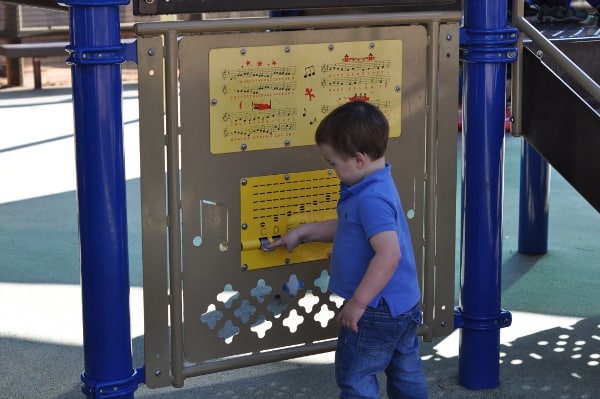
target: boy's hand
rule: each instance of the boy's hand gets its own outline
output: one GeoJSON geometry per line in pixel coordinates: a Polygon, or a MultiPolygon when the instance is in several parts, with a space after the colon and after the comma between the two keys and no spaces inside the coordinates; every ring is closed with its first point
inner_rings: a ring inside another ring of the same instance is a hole
{"type": "Polygon", "coordinates": [[[355,300],[351,299],[346,302],[337,317],[337,321],[344,327],[349,329],[355,332],[358,332],[358,322],[365,312],[366,306],[360,305],[355,300]]]}
{"type": "Polygon", "coordinates": [[[330,219],[325,221],[302,224],[290,230],[279,239],[265,246],[265,249],[269,250],[278,247],[285,247],[291,252],[298,244],[309,242],[332,242],[334,238],[337,225],[337,219],[330,219]]]}
{"type": "Polygon", "coordinates": [[[301,243],[300,235],[298,234],[297,229],[293,229],[288,232],[278,239],[274,241],[265,247],[265,249],[273,249],[279,247],[286,247],[289,252],[292,252],[297,245],[301,243]]]}

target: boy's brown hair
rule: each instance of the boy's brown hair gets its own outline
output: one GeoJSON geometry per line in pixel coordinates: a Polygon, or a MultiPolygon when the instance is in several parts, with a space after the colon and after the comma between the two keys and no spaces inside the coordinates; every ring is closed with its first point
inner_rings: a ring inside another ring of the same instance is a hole
{"type": "Polygon", "coordinates": [[[384,114],[375,106],[369,103],[360,101],[346,103],[335,109],[322,120],[316,129],[315,140],[318,145],[325,144],[330,145],[335,151],[344,156],[354,157],[356,153],[363,153],[367,155],[373,160],[381,158],[385,153],[389,135],[389,124],[384,114]]]}

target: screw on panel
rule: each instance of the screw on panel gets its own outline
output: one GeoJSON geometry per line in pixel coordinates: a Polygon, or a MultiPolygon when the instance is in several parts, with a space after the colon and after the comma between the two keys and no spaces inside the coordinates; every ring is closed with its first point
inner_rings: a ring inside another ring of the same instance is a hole
{"type": "Polygon", "coordinates": [[[241,266],[242,270],[246,271],[248,269],[248,265],[246,264],[244,264],[241,266]]]}
{"type": "Polygon", "coordinates": [[[507,57],[510,58],[515,58],[516,54],[517,53],[513,51],[509,51],[507,54],[507,57]]]}
{"type": "Polygon", "coordinates": [[[242,144],[240,148],[241,148],[242,152],[243,151],[247,150],[247,144],[242,144]]]}
{"type": "Polygon", "coordinates": [[[241,180],[241,184],[244,185],[248,184],[247,183],[247,178],[246,180],[245,178],[241,180]]]}
{"type": "Polygon", "coordinates": [[[285,146],[290,146],[291,144],[291,140],[287,139],[286,139],[284,143],[285,146]]]}
{"type": "Polygon", "coordinates": [[[215,106],[216,104],[217,106],[217,101],[218,103],[217,99],[213,99],[215,98],[211,99],[211,105],[215,106]]]}
{"type": "Polygon", "coordinates": [[[284,177],[285,180],[288,181],[290,180],[290,177],[287,173],[284,177]]]}
{"type": "Polygon", "coordinates": [[[329,44],[328,48],[330,51],[334,50],[335,46],[333,44],[329,44]]]}
{"type": "Polygon", "coordinates": [[[241,227],[242,227],[243,230],[246,230],[248,227],[249,226],[245,223],[243,223],[241,227]]]}
{"type": "Polygon", "coordinates": [[[441,327],[445,327],[447,323],[445,322],[447,321],[442,321],[441,323],[441,327]]]}
{"type": "Polygon", "coordinates": [[[291,49],[289,46],[286,46],[284,49],[285,52],[288,53],[292,50],[291,49]]]}
{"type": "Polygon", "coordinates": [[[447,34],[446,36],[446,40],[449,41],[453,40],[452,39],[452,35],[451,34],[447,34]]]}
{"type": "Polygon", "coordinates": [[[375,48],[375,44],[376,43],[372,42],[369,44],[369,48],[371,49],[375,48]]]}
{"type": "Polygon", "coordinates": [[[242,55],[245,55],[246,54],[246,50],[247,49],[243,48],[240,50],[240,54],[242,55]]]}
{"type": "Polygon", "coordinates": [[[536,55],[540,60],[543,56],[544,55],[542,50],[538,50],[536,53],[536,55]]]}
{"type": "Polygon", "coordinates": [[[401,86],[400,85],[396,85],[395,87],[395,91],[398,92],[402,91],[401,90],[401,86]]]}
{"type": "Polygon", "coordinates": [[[149,56],[154,56],[155,54],[155,49],[151,49],[153,48],[149,49],[148,50],[147,52],[149,56]]]}

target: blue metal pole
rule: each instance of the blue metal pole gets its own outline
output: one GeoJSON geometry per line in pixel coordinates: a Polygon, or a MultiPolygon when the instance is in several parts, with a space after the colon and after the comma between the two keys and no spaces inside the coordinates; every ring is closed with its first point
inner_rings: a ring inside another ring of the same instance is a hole
{"type": "Polygon", "coordinates": [[[549,206],[550,178],[550,168],[548,162],[527,142],[523,139],[521,151],[520,192],[518,249],[520,253],[531,255],[542,255],[547,253],[548,241],[549,206]]]}
{"type": "Polygon", "coordinates": [[[466,0],[464,14],[464,27],[461,31],[461,45],[463,65],[463,108],[464,116],[463,137],[461,268],[461,292],[456,323],[460,327],[459,368],[459,383],[468,389],[488,389],[499,385],[499,356],[500,328],[510,324],[512,316],[501,308],[502,218],[503,190],[506,63],[516,60],[515,44],[518,36],[516,30],[507,27],[507,0],[466,0]]]}
{"type": "Polygon", "coordinates": [[[123,133],[121,64],[125,61],[120,40],[119,6],[127,4],[129,0],[69,0],[64,2],[70,9],[70,39],[68,63],[72,65],[72,78],[75,128],[75,140],[83,318],[84,358],[84,371],[81,376],[82,390],[88,398],[132,398],[140,380],[139,373],[132,366],[129,302],[129,277],[123,133]]]}

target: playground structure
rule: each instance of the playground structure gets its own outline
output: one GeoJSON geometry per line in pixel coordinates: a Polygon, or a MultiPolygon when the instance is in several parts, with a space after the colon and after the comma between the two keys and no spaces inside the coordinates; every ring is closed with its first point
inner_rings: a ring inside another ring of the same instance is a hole
{"type": "MultiPolygon", "coordinates": [[[[469,292],[468,286],[463,287],[463,291],[466,291],[465,296],[461,298],[463,307],[459,311],[457,320],[459,321],[457,327],[463,327],[468,337],[463,337],[463,343],[461,344],[462,348],[466,348],[471,342],[480,341],[480,343],[493,343],[497,329],[492,329],[491,332],[489,326],[494,324],[498,325],[499,321],[501,326],[507,324],[507,317],[509,316],[506,312],[502,311],[494,311],[490,312],[489,309],[469,309],[469,304],[473,304],[475,302],[471,302],[471,299],[480,297],[480,293],[476,291],[469,292]],[[492,316],[481,317],[476,313],[485,312],[492,316]],[[478,333],[483,331],[486,338],[482,339],[478,333]],[[460,320],[467,322],[461,325],[460,320]],[[467,316],[476,316],[470,318],[467,316]],[[472,298],[468,297],[472,295],[472,298]],[[461,317],[466,316],[468,317],[461,317]]],[[[98,379],[96,380],[84,380],[86,386],[91,387],[93,386],[95,390],[97,390],[96,394],[101,395],[108,389],[119,392],[123,391],[123,395],[128,395],[135,390],[135,385],[143,380],[139,372],[134,373],[133,375],[125,373],[126,377],[124,381],[121,377],[120,379],[115,379],[115,376],[111,375],[109,377],[103,376],[103,368],[96,358],[98,354],[97,349],[93,346],[98,343],[102,344],[102,343],[106,338],[94,335],[95,333],[91,336],[87,336],[86,339],[89,345],[87,345],[86,366],[85,378],[89,378],[94,377],[98,379]],[[105,385],[103,381],[108,381],[105,385]],[[100,383],[97,383],[98,380],[100,383]]],[[[479,388],[483,384],[489,386],[493,386],[495,382],[495,378],[492,372],[492,376],[491,381],[488,374],[490,370],[494,370],[493,362],[496,360],[496,365],[498,359],[494,359],[493,352],[490,357],[485,357],[486,364],[489,364],[490,368],[488,368],[483,372],[486,374],[483,379],[476,375],[471,367],[472,363],[480,361],[481,359],[477,359],[473,357],[469,360],[469,353],[463,353],[461,356],[462,359],[467,359],[462,365],[461,376],[463,377],[463,381],[461,381],[467,385],[474,384],[474,388],[479,388]]],[[[491,74],[495,78],[497,82],[502,83],[504,78],[496,75],[502,75],[502,66],[495,64],[500,64],[504,65],[508,60],[500,60],[500,62],[496,62],[496,60],[490,64],[494,64],[493,67],[482,65],[475,65],[473,69],[469,69],[467,66],[467,70],[465,73],[465,77],[469,77],[470,74],[472,78],[483,75],[483,80],[487,81],[491,74]]],[[[160,46],[154,46],[146,47],[142,50],[140,50],[139,42],[137,49],[139,55],[143,51],[148,55],[152,57],[151,60],[155,60],[157,59],[160,61],[147,61],[150,62],[157,62],[156,67],[147,69],[147,71],[151,70],[160,75],[161,68],[160,67],[162,57],[160,53],[155,53],[151,56],[149,51],[150,49],[163,48],[160,46]]],[[[181,127],[178,124],[176,118],[174,119],[167,119],[167,132],[169,129],[171,133],[166,136],[171,140],[176,140],[176,138],[179,133],[181,127]]],[[[164,47],[166,52],[175,52],[176,44],[179,36],[176,29],[167,30],[165,34],[169,40],[168,40],[172,45],[171,47],[168,45],[164,47]]],[[[473,222],[478,224],[481,222],[475,216],[471,215],[467,215],[468,213],[467,209],[471,208],[470,204],[474,206],[473,204],[478,204],[479,200],[475,201],[473,198],[469,199],[468,195],[463,195],[463,201],[474,201],[463,205],[463,211],[467,217],[464,219],[468,220],[472,218],[473,222]]],[[[171,107],[171,112],[173,111],[173,107],[178,107],[175,101],[177,98],[177,94],[173,94],[171,89],[171,91],[167,91],[167,112],[169,112],[169,107],[171,107]]],[[[467,120],[465,132],[465,136],[469,136],[469,127],[474,131],[479,131],[480,127],[479,125],[487,126],[485,121],[478,121],[475,127],[469,124],[469,117],[470,116],[466,115],[467,120]]],[[[467,103],[467,107],[464,109],[474,109],[477,107],[473,106],[469,107],[469,99],[475,103],[480,104],[478,96],[478,93],[468,93],[467,91],[465,99],[467,103]]],[[[173,204],[174,202],[176,208],[179,201],[179,199],[177,196],[177,185],[175,185],[175,192],[172,187],[169,191],[169,199],[174,199],[174,201],[168,201],[173,204]],[[171,197],[172,194],[175,198],[171,197]]],[[[467,223],[464,228],[468,231],[463,231],[463,240],[465,240],[465,237],[471,237],[469,231],[472,231],[475,229],[481,228],[467,223]]],[[[84,61],[83,60],[87,57],[82,57],[82,59],[75,59],[75,64],[74,70],[78,70],[77,65],[80,65],[83,70],[87,70],[86,66],[91,66],[84,61]]],[[[500,138],[501,134],[497,135],[492,135],[494,139],[492,144],[496,146],[489,153],[495,153],[496,148],[501,148],[502,144],[501,145],[500,138]]],[[[175,237],[170,237],[168,238],[174,240],[177,242],[181,241],[190,243],[188,242],[194,243],[193,239],[196,238],[191,236],[186,237],[184,232],[184,236],[183,238],[175,237]],[[192,240],[188,240],[189,237],[192,240]]],[[[468,137],[464,139],[470,144],[466,146],[465,151],[469,152],[469,148],[480,148],[482,143],[476,142],[472,143],[468,141],[468,137]]],[[[179,173],[175,170],[174,172],[172,167],[170,170],[171,175],[169,178],[169,184],[173,184],[173,182],[177,182],[178,176],[173,176],[179,173]]],[[[155,110],[162,112],[162,104],[157,105],[154,98],[152,104],[147,105],[155,110]]],[[[118,359],[104,359],[101,361],[105,361],[104,365],[110,367],[114,366],[114,361],[121,361],[118,359]]],[[[174,76],[167,73],[168,68],[174,68],[170,71],[176,70],[178,66],[171,64],[169,67],[169,63],[174,61],[167,61],[165,73],[166,76],[174,76]]],[[[494,203],[486,205],[491,205],[492,210],[496,211],[496,213],[492,212],[495,216],[502,212],[498,208],[498,203],[494,202],[494,203]]],[[[154,377],[166,378],[167,383],[172,383],[169,376],[162,372],[154,375],[154,377]]],[[[473,261],[468,260],[470,254],[465,253],[463,257],[464,268],[473,261]]],[[[172,53],[170,54],[164,54],[164,60],[168,60],[177,59],[178,57],[172,53]]],[[[502,102],[501,118],[502,122],[498,128],[503,130],[504,110],[504,103],[502,102]]],[[[120,343],[127,339],[125,334],[121,331],[118,337],[117,341],[120,343]]],[[[471,44],[477,50],[478,41],[471,37],[472,40],[464,43],[471,44]]],[[[497,171],[499,175],[493,176],[492,181],[501,181],[501,168],[497,171]]],[[[83,168],[85,171],[87,167],[92,168],[94,164],[90,161],[85,161],[83,168]]],[[[468,173],[466,177],[465,175],[465,180],[469,182],[476,182],[478,178],[477,176],[473,176],[467,179],[468,173]]],[[[479,60],[474,58],[469,61],[475,63],[486,64],[486,60],[479,59],[479,60]]],[[[121,323],[116,324],[112,324],[110,331],[104,331],[111,334],[109,335],[114,337],[114,325],[120,325],[121,323]]],[[[465,26],[469,28],[468,19],[469,13],[466,9],[465,16],[465,26]]],[[[187,93],[188,98],[195,98],[196,92],[192,90],[187,93]]],[[[91,294],[101,292],[102,291],[96,291],[97,287],[92,289],[88,287],[87,292],[91,294]]],[[[96,242],[90,239],[83,239],[86,238],[82,236],[82,245],[86,243],[96,242]]],[[[471,281],[474,285],[476,281],[478,285],[481,284],[481,280],[478,276],[477,280],[473,277],[471,281]]],[[[88,76],[84,74],[85,76],[81,77],[84,81],[89,83],[90,80],[94,80],[88,76]]],[[[118,156],[117,159],[107,159],[110,161],[109,164],[116,163],[118,170],[118,156]]],[[[190,371],[180,370],[181,374],[187,374],[195,372],[199,370],[194,370],[190,371]]],[[[82,151],[86,148],[92,148],[91,143],[90,146],[85,145],[82,147],[78,147],[78,151],[82,151]]],[[[435,94],[428,90],[427,95],[431,98],[435,97],[435,94]]],[[[481,163],[488,164],[486,163],[490,161],[490,158],[481,159],[481,163]]],[[[489,230],[493,232],[496,227],[500,230],[498,226],[488,226],[489,230]]],[[[74,90],[77,86],[77,82],[75,79],[78,74],[74,74],[74,90]]],[[[178,354],[168,350],[164,353],[170,353],[171,357],[172,355],[178,356],[178,354]]],[[[104,63],[99,69],[105,69],[109,70],[114,69],[108,67],[104,68],[104,63]]],[[[85,270],[84,266],[86,263],[82,256],[82,269],[85,270]]],[[[121,62],[122,58],[117,60],[118,57],[112,60],[116,63],[121,62]]],[[[290,24],[300,23],[295,21],[297,20],[290,19],[290,24]]],[[[492,162],[492,165],[501,164],[501,159],[500,162],[499,163],[497,159],[496,162],[492,162]]],[[[287,20],[284,20],[280,23],[283,24],[283,28],[286,28],[285,24],[287,20]]],[[[147,368],[146,373],[146,381],[147,383],[149,373],[147,368]]],[[[79,195],[85,195],[86,189],[82,190],[80,185],[80,191],[85,191],[79,195]]],[[[173,156],[178,156],[178,152],[176,151],[170,155],[173,156]]],[[[124,356],[120,359],[125,360],[126,355],[122,354],[117,355],[120,356],[124,356]]],[[[506,32],[502,32],[502,34],[506,33],[510,36],[511,31],[507,30],[506,32]]],[[[197,122],[194,118],[196,118],[196,115],[191,119],[192,123],[197,122]]],[[[112,189],[112,185],[108,185],[110,186],[104,187],[104,189],[112,189]]],[[[147,97],[152,97],[142,95],[141,102],[147,97]]],[[[153,370],[165,371],[164,367],[153,370]]],[[[118,277],[123,283],[123,277],[122,275],[118,277]]],[[[88,176],[89,181],[96,181],[90,179],[88,175],[84,173],[84,176],[88,176]]],[[[159,285],[165,283],[162,280],[158,282],[159,285]]],[[[478,30],[471,26],[471,27],[475,33],[478,30]]],[[[428,131],[432,131],[436,129],[429,129],[430,126],[428,124],[428,131]]],[[[154,219],[150,217],[149,221],[151,224],[154,219]]],[[[489,256],[486,251],[481,251],[486,255],[484,256],[489,256]]],[[[452,42],[455,44],[449,47],[455,48],[456,42],[452,42]]],[[[174,375],[179,376],[177,375],[182,375],[172,371],[174,375]]],[[[475,10],[471,9],[470,12],[475,14],[475,10]]],[[[115,186],[117,191],[119,186],[117,183],[115,186]]],[[[494,253],[493,249],[497,247],[493,247],[490,253],[494,253]]],[[[107,106],[103,104],[101,105],[99,104],[100,108],[101,107],[107,106]]],[[[303,43],[301,40],[299,43],[300,47],[303,43]]],[[[189,103],[189,101],[185,101],[181,104],[189,103]]],[[[156,148],[152,147],[151,150],[156,151],[156,148]]],[[[165,173],[161,169],[158,173],[165,173]]],[[[164,221],[160,221],[161,225],[164,225],[164,221]]],[[[499,245],[495,241],[492,246],[495,245],[499,245]]],[[[112,315],[110,319],[114,320],[114,315],[112,315]]],[[[256,172],[250,175],[255,177],[256,172]]],[[[465,281],[468,283],[469,278],[467,277],[465,281]]],[[[86,129],[93,127],[91,126],[86,126],[86,129]]],[[[100,242],[108,242],[105,240],[100,240],[100,242]]],[[[138,62],[140,61],[141,57],[138,56],[138,62]]],[[[122,245],[118,247],[122,250],[123,246],[122,245]]],[[[159,89],[151,89],[156,91],[157,93],[159,89]]],[[[116,196],[118,200],[119,195],[118,192],[116,196]]],[[[158,217],[164,217],[164,215],[158,215],[158,217]]],[[[114,236],[111,242],[114,244],[114,236]]],[[[488,278],[494,278],[493,274],[488,278]]],[[[102,277],[100,276],[94,276],[94,280],[97,277],[102,277]]],[[[176,146],[172,146],[169,148],[176,148],[176,146]]],[[[232,155],[228,157],[233,157],[238,155],[232,155]]],[[[195,165],[191,163],[191,167],[194,167],[195,165]]],[[[144,27],[140,27],[141,30],[145,29],[144,27]]],[[[118,144],[118,137],[115,142],[118,144]]],[[[259,174],[262,176],[262,169],[259,174]]],[[[491,210],[487,209],[486,214],[491,210]]],[[[123,58],[130,59],[129,56],[123,58]]],[[[471,87],[473,87],[473,83],[471,81],[471,87]]],[[[85,221],[85,211],[83,216],[85,221]]],[[[97,215],[100,219],[102,215],[97,215]]],[[[161,361],[163,361],[162,356],[161,352],[161,361]]],[[[141,36],[145,35],[143,31],[141,36]]],[[[141,40],[140,43],[145,41],[146,40],[141,40]]],[[[509,57],[510,59],[514,59],[514,57],[509,57]]],[[[112,111],[117,111],[116,109],[112,109],[112,111]]],[[[282,169],[282,171],[283,172],[288,171],[282,169]]],[[[85,209],[85,200],[84,202],[84,211],[85,209]]],[[[177,207],[174,212],[177,213],[177,207]]],[[[184,230],[185,232],[185,221],[184,223],[184,230]]],[[[77,109],[76,111],[76,119],[77,117],[77,109]]],[[[183,158],[181,162],[185,162],[183,158]]],[[[239,180],[236,176],[235,180],[239,180]]],[[[234,197],[238,194],[230,196],[234,197]]],[[[402,196],[406,198],[406,194],[402,196]]],[[[80,199],[80,207],[81,205],[81,197],[80,199]]],[[[169,214],[173,214],[173,212],[169,212],[169,214]]],[[[92,259],[91,255],[88,259],[92,259]]],[[[86,290],[84,285],[84,287],[84,293],[86,290]]],[[[121,371],[125,371],[124,367],[121,371]]],[[[176,87],[176,86],[171,86],[171,88],[176,87]]],[[[481,165],[476,166],[481,168],[481,165]]],[[[291,177],[294,177],[293,172],[291,177]]],[[[164,237],[159,239],[164,240],[164,237]]],[[[125,285],[120,287],[125,288],[125,285]]],[[[425,299],[426,304],[428,299],[425,299]]],[[[88,396],[91,395],[88,391],[88,396]]],[[[492,124],[495,126],[497,125],[494,123],[492,124]]],[[[175,384],[180,383],[176,381],[175,384]]],[[[118,220],[122,215],[117,218],[118,220]]],[[[240,264],[235,267],[241,266],[240,264]]],[[[294,28],[291,25],[290,28],[294,28]]],[[[465,48],[469,48],[466,45],[465,48]]],[[[83,54],[87,54],[84,51],[83,54]]],[[[193,70],[192,73],[196,73],[193,70]]],[[[146,105],[142,105],[143,108],[146,105]]],[[[182,112],[186,112],[183,109],[182,112]]],[[[428,123],[434,123],[429,121],[428,123]]],[[[115,133],[117,137],[118,136],[119,135],[115,133]]],[[[99,135],[97,139],[100,139],[99,135]]],[[[473,169],[477,171],[477,168],[473,169]]],[[[97,213],[99,211],[93,211],[97,213]]],[[[235,271],[239,273],[239,270],[235,271]]],[[[89,315],[94,313],[88,313],[89,315]]],[[[92,327],[88,327],[89,330],[92,327]]],[[[121,345],[120,348],[124,348],[121,345]]],[[[111,349],[112,352],[115,349],[111,349]]],[[[347,40],[345,39],[339,39],[342,40],[347,40]]],[[[112,99],[115,100],[114,96],[112,99]]],[[[103,205],[101,204],[95,204],[98,205],[103,205]]],[[[112,253],[115,254],[114,250],[112,253]]],[[[318,267],[320,270],[321,266],[318,267]]],[[[262,359],[265,360],[270,360],[268,359],[262,359]]],[[[440,34],[440,39],[442,36],[440,34]]],[[[144,64],[142,62],[140,65],[144,64]]],[[[116,114],[118,117],[118,112],[116,114]]],[[[160,150],[163,152],[165,150],[160,150]]],[[[205,165],[200,165],[203,167],[205,165]]],[[[83,181],[81,183],[83,186],[83,181]]],[[[168,232],[171,234],[171,231],[168,232]]],[[[171,256],[171,253],[168,254],[171,256]]],[[[145,365],[148,367],[148,364],[145,365]]],[[[205,372],[206,370],[201,371],[205,372]]],[[[76,7],[79,5],[75,5],[76,7]]],[[[192,43],[195,41],[191,41],[192,43]]],[[[435,106],[435,104],[431,106],[435,106]]],[[[484,131],[487,129],[483,129],[484,131]]],[[[468,157],[466,160],[468,161],[468,157]]],[[[189,375],[185,375],[186,377],[189,375]]]]}
{"type": "Polygon", "coordinates": [[[390,116],[392,130],[387,159],[399,166],[394,174],[403,190],[423,283],[426,322],[425,339],[450,334],[454,320],[454,240],[439,237],[454,237],[454,200],[435,205],[434,197],[455,198],[455,111],[457,88],[452,82],[458,71],[458,13],[436,15],[441,21],[427,24],[422,15],[382,14],[361,15],[361,26],[368,24],[378,28],[343,29],[357,25],[357,20],[334,16],[276,18],[277,31],[268,32],[273,20],[142,24],[137,26],[142,145],[142,197],[142,211],[148,223],[143,236],[152,238],[145,247],[144,263],[146,303],[146,385],[183,384],[183,377],[247,365],[334,350],[337,326],[332,321],[335,309],[342,304],[327,293],[327,247],[309,244],[289,254],[282,249],[270,254],[261,250],[261,240],[271,240],[296,224],[333,216],[338,183],[328,170],[320,170],[323,163],[311,144],[315,124],[340,101],[352,101],[356,92],[368,97],[390,116]],[[166,207],[182,229],[165,235],[164,214],[166,207]],[[164,151],[164,137],[170,138],[166,149],[167,180],[165,185],[163,162],[155,162],[164,151]],[[440,46],[426,46],[428,35],[439,37],[440,46]],[[317,31],[305,31],[298,37],[300,26],[318,27],[317,31]],[[171,298],[159,295],[170,282],[171,298]],[[426,102],[439,103],[428,116],[426,102]],[[442,148],[432,160],[424,155],[434,153],[436,144],[442,148]],[[198,171],[219,170],[219,178],[198,171]],[[423,241],[437,242],[437,249],[423,245],[423,241]],[[191,366],[170,355],[182,354],[191,366]],[[159,109],[166,103],[166,123],[159,109]],[[183,262],[183,269],[164,266],[183,262]],[[437,121],[435,109],[445,110],[437,121]],[[160,63],[166,61],[163,79],[160,63]],[[171,365],[172,375],[164,372],[171,365]],[[324,33],[330,40],[322,43],[324,33]]]}

